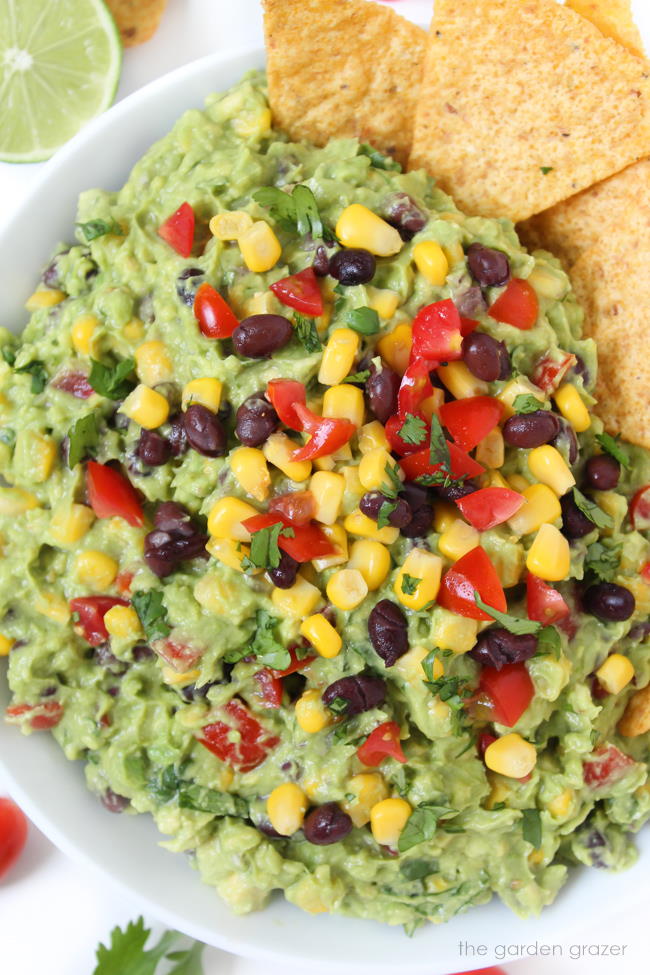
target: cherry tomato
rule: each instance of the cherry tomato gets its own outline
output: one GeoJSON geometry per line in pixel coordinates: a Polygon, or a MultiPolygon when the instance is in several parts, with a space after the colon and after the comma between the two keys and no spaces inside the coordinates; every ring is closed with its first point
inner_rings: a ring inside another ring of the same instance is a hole
{"type": "Polygon", "coordinates": [[[281,535],[278,539],[278,546],[298,562],[305,563],[317,558],[321,558],[334,554],[337,550],[335,546],[318,525],[311,523],[303,525],[288,525],[284,518],[278,513],[261,513],[243,521],[244,528],[252,534],[257,531],[281,523],[292,529],[293,533],[292,538],[281,535]]]}
{"type": "Polygon", "coordinates": [[[33,705],[25,704],[6,708],[6,719],[8,723],[21,724],[24,718],[28,717],[30,727],[34,730],[48,730],[59,724],[64,712],[63,705],[58,701],[50,699],[33,705]]]}
{"type": "Polygon", "coordinates": [[[259,706],[263,708],[274,709],[280,708],[282,701],[282,679],[277,676],[275,671],[269,668],[265,668],[255,673],[254,678],[258,685],[258,691],[255,695],[259,702],[259,706]]]}
{"type": "MultiPolygon", "coordinates": [[[[301,657],[297,655],[297,644],[288,648],[291,660],[291,662],[288,667],[282,670],[272,670],[273,675],[277,677],[284,677],[301,670],[316,659],[316,656],[312,654],[301,657]]],[[[306,642],[302,647],[303,653],[306,649],[307,645],[306,642]]]]}
{"type": "Polygon", "coordinates": [[[222,296],[209,283],[203,283],[197,290],[194,301],[193,308],[194,315],[199,324],[200,330],[205,337],[212,339],[221,339],[230,337],[239,324],[237,317],[222,296]]]}
{"type": "Polygon", "coordinates": [[[650,562],[646,562],[641,569],[641,575],[644,581],[650,584],[650,562]]]}
{"type": "Polygon", "coordinates": [[[357,755],[360,761],[367,766],[376,767],[387,757],[392,757],[402,764],[407,761],[400,742],[400,728],[396,722],[389,721],[381,724],[372,731],[366,740],[357,750],[357,755]]]}
{"type": "Polygon", "coordinates": [[[479,322],[476,320],[464,317],[461,316],[461,333],[463,337],[465,337],[470,334],[479,326],[479,322]]]}
{"type": "Polygon", "coordinates": [[[297,402],[294,406],[294,410],[303,428],[311,437],[305,445],[292,454],[292,460],[296,462],[330,455],[348,443],[356,431],[356,425],[347,419],[321,417],[315,414],[304,405],[297,402]]]}
{"type": "Polygon", "coordinates": [[[280,738],[266,730],[242,702],[233,698],[222,708],[228,721],[217,721],[203,727],[202,736],[198,738],[199,742],[221,760],[236,770],[245,773],[259,766],[279,743],[280,738]],[[235,741],[231,740],[232,730],[239,731],[239,739],[235,741]]]}
{"type": "Polygon", "coordinates": [[[474,970],[461,973],[459,975],[508,975],[502,968],[493,966],[491,967],[483,968],[478,970],[474,970]]]}
{"type": "Polygon", "coordinates": [[[70,610],[78,616],[78,622],[75,626],[76,631],[92,646],[99,646],[110,638],[104,622],[104,617],[108,610],[116,606],[128,606],[129,602],[124,599],[108,596],[88,596],[75,598],[70,601],[70,610]]]}
{"type": "Polygon", "coordinates": [[[504,664],[500,671],[490,667],[484,667],[481,672],[479,688],[488,694],[494,703],[494,720],[509,727],[513,727],[528,707],[534,695],[534,686],[524,663],[504,664]]]}
{"type": "Polygon", "coordinates": [[[66,392],[79,399],[87,399],[95,392],[84,373],[73,371],[67,371],[52,379],[51,386],[59,390],[66,392]]]}
{"type": "Polygon", "coordinates": [[[24,848],[26,842],[28,829],[27,820],[24,814],[14,802],[8,798],[0,798],[0,877],[4,876],[18,859],[24,848]]]}
{"type": "Polygon", "coordinates": [[[431,361],[431,366],[461,358],[462,324],[458,310],[451,299],[445,299],[421,308],[413,321],[412,330],[411,362],[422,359],[431,361]]]}
{"type": "Polygon", "coordinates": [[[190,256],[193,244],[195,225],[195,215],[190,203],[184,202],[173,214],[162,223],[158,229],[158,235],[163,239],[179,254],[186,259],[190,256]]]}
{"type": "Polygon", "coordinates": [[[479,531],[486,531],[508,520],[525,503],[525,498],[516,492],[509,489],[498,487],[486,487],[457,500],[456,503],[466,520],[479,531]]]}
{"type": "Polygon", "coordinates": [[[423,435],[422,442],[418,444],[409,443],[403,440],[399,432],[405,421],[404,415],[396,414],[392,416],[386,421],[385,428],[385,433],[391,450],[401,456],[405,456],[421,450],[423,443],[428,443],[430,435],[429,425],[422,414],[416,412],[414,415],[422,419],[426,426],[423,435]]]}
{"type": "Polygon", "coordinates": [[[525,280],[513,277],[506,286],[504,290],[489,309],[488,313],[493,319],[513,326],[522,330],[530,330],[536,323],[539,310],[539,302],[534,288],[525,280]]]}
{"type": "Polygon", "coordinates": [[[167,663],[175,670],[180,673],[193,669],[198,663],[203,655],[203,648],[197,647],[193,647],[175,640],[166,638],[155,641],[155,652],[167,663]]]}
{"type": "Polygon", "coordinates": [[[290,492],[286,494],[273,497],[269,503],[268,512],[279,515],[283,521],[293,525],[303,525],[311,521],[315,514],[316,506],[314,496],[310,490],[290,492]]]}
{"type": "Polygon", "coordinates": [[[622,778],[629,767],[635,764],[633,759],[628,756],[612,744],[606,743],[597,748],[589,759],[583,763],[583,772],[585,784],[590,787],[595,789],[603,787],[609,787],[622,778]]]}
{"type": "Polygon", "coordinates": [[[273,379],[268,383],[266,394],[282,423],[291,429],[298,431],[303,429],[301,421],[295,411],[296,404],[306,405],[306,391],[304,385],[298,381],[287,379],[273,379]]]}
{"type": "Polygon", "coordinates": [[[86,467],[86,483],[89,501],[93,510],[98,518],[122,517],[129,524],[135,527],[142,527],[144,520],[142,509],[138,495],[134,488],[125,476],[113,468],[90,460],[86,467]]]}
{"type": "Polygon", "coordinates": [[[635,493],[630,503],[629,512],[630,521],[633,528],[638,531],[646,531],[650,529],[650,485],[645,485],[635,493]]]}
{"type": "Polygon", "coordinates": [[[398,414],[403,418],[409,413],[415,415],[423,401],[433,394],[433,388],[430,377],[431,371],[437,364],[423,359],[419,359],[410,362],[402,378],[398,394],[398,414]]]}
{"type": "MultiPolygon", "coordinates": [[[[420,477],[433,474],[440,470],[441,464],[432,464],[430,460],[430,447],[426,446],[402,458],[400,465],[407,480],[412,481],[420,477]]],[[[463,450],[447,440],[447,445],[449,449],[451,473],[453,478],[470,477],[475,477],[486,470],[463,450]]]]}
{"type": "Polygon", "coordinates": [[[526,581],[527,595],[527,615],[530,620],[541,622],[545,625],[555,624],[569,615],[570,611],[568,606],[559,592],[541,579],[528,572],[526,581]]]}
{"type": "Polygon", "coordinates": [[[477,546],[458,560],[443,576],[437,600],[439,605],[462,616],[480,620],[493,619],[477,606],[473,594],[477,591],[481,599],[488,605],[502,612],[507,610],[506,598],[495,568],[484,549],[477,546]]]}
{"type": "Polygon", "coordinates": [[[555,391],[559,386],[567,372],[577,363],[576,355],[568,353],[562,353],[562,358],[555,360],[548,354],[543,355],[537,362],[533,370],[532,381],[537,387],[548,393],[555,391]]]}
{"type": "Polygon", "coordinates": [[[323,303],[319,285],[314,271],[311,266],[302,271],[282,279],[270,285],[270,289],[283,304],[293,308],[306,315],[317,317],[323,314],[323,303]]]}
{"type": "Polygon", "coordinates": [[[477,446],[498,424],[502,417],[503,407],[498,399],[488,396],[476,396],[444,403],[440,408],[439,414],[441,422],[447,429],[458,446],[468,451],[477,446]]]}

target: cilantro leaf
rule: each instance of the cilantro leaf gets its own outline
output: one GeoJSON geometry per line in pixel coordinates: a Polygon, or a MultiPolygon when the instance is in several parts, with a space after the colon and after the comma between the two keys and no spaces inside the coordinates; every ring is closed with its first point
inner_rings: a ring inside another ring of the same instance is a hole
{"type": "Polygon", "coordinates": [[[628,451],[621,442],[618,437],[614,437],[607,433],[597,434],[595,438],[605,452],[609,454],[621,464],[627,470],[631,469],[631,462],[628,451]]]}
{"type": "Polygon", "coordinates": [[[399,477],[398,470],[394,464],[387,462],[385,468],[385,472],[388,476],[388,481],[383,481],[380,489],[381,493],[390,499],[395,499],[398,493],[402,488],[402,482],[399,477]]]}
{"type": "Polygon", "coordinates": [[[309,233],[316,239],[321,239],[332,243],[336,238],[321,218],[316,200],[311,190],[302,184],[297,184],[290,194],[276,187],[262,187],[253,194],[252,198],[261,206],[268,210],[272,218],[285,230],[294,231],[303,236],[309,233]]]}
{"type": "Polygon", "coordinates": [[[530,843],[536,849],[540,848],[542,840],[542,829],[541,818],[539,810],[535,808],[530,808],[522,810],[522,832],[524,840],[530,843]]]}
{"type": "Polygon", "coordinates": [[[560,634],[553,625],[543,626],[538,635],[537,646],[537,655],[552,655],[558,660],[560,656],[562,646],[560,634]]]}
{"type": "Polygon", "coordinates": [[[125,930],[115,927],[111,933],[110,947],[100,943],[96,951],[97,964],[92,975],[155,975],[157,966],[180,936],[177,932],[166,931],[152,949],[144,950],[151,933],[150,929],[146,928],[142,916],[135,922],[129,922],[125,930]]]}
{"type": "Polygon", "coordinates": [[[402,171],[401,164],[391,157],[383,154],[368,143],[361,143],[358,148],[358,154],[366,156],[370,159],[371,166],[378,169],[400,172],[402,171]]]}
{"type": "Polygon", "coordinates": [[[350,310],[346,316],[346,322],[350,328],[359,333],[365,335],[369,335],[376,334],[379,330],[379,317],[377,311],[368,307],[364,306],[350,310]]]}
{"type": "Polygon", "coordinates": [[[175,797],[182,782],[175,766],[171,765],[164,768],[157,777],[150,779],[147,784],[147,789],[150,795],[158,802],[162,804],[166,803],[175,797]]]}
{"type": "Polygon", "coordinates": [[[404,422],[398,431],[398,434],[405,443],[416,445],[423,443],[426,439],[426,423],[422,418],[407,412],[404,422]]]}
{"type": "Polygon", "coordinates": [[[167,959],[174,962],[174,965],[168,970],[167,975],[203,975],[202,955],[205,945],[199,942],[195,942],[190,948],[184,951],[172,952],[167,955],[167,959]]]}
{"type": "Polygon", "coordinates": [[[618,571],[621,545],[612,548],[605,546],[601,541],[594,541],[587,549],[584,565],[585,573],[592,573],[602,581],[612,581],[618,571]]]}
{"type": "Polygon", "coordinates": [[[538,398],[531,394],[520,394],[515,397],[512,405],[516,414],[527,414],[539,411],[544,408],[543,404],[538,398]]]}
{"type": "Polygon", "coordinates": [[[285,670],[291,663],[291,657],[289,651],[276,639],[274,631],[278,621],[272,617],[264,610],[258,610],[256,618],[257,627],[252,640],[246,649],[246,655],[253,654],[260,664],[275,670],[285,670]]]}
{"type": "Polygon", "coordinates": [[[460,735],[464,729],[463,719],[464,699],[472,694],[467,685],[467,680],[459,676],[445,676],[438,678],[434,678],[433,671],[437,650],[433,650],[422,660],[422,667],[427,679],[423,682],[432,694],[436,695],[449,706],[452,712],[452,723],[454,734],[460,735]]]}
{"type": "Polygon", "coordinates": [[[439,820],[445,817],[457,813],[454,809],[442,804],[427,801],[419,804],[411,814],[398,840],[398,851],[402,853],[423,842],[431,840],[435,835],[439,820]]]}
{"type": "Polygon", "coordinates": [[[412,576],[407,573],[402,574],[401,587],[401,592],[407,595],[413,595],[422,581],[423,579],[412,576]]]}
{"type": "Polygon", "coordinates": [[[122,360],[116,366],[108,366],[91,358],[91,369],[88,381],[91,387],[99,394],[113,400],[123,399],[128,395],[133,387],[132,383],[127,381],[127,377],[131,374],[135,366],[135,361],[131,358],[122,360]]]}
{"type": "Polygon", "coordinates": [[[90,413],[78,419],[68,431],[68,465],[71,470],[88,455],[91,449],[99,443],[99,432],[96,413],[90,413]]]}
{"type": "Polygon", "coordinates": [[[317,331],[315,321],[301,314],[296,313],[293,320],[294,330],[298,339],[308,353],[319,352],[322,348],[322,344],[317,331]]]}
{"type": "Polygon", "coordinates": [[[19,367],[14,367],[16,373],[27,373],[31,375],[31,393],[36,394],[41,393],[44,389],[48,380],[48,376],[43,362],[39,360],[33,360],[26,365],[19,367]]]}
{"type": "Polygon", "coordinates": [[[124,236],[124,233],[119,223],[113,219],[109,221],[97,218],[83,223],[77,223],[76,225],[81,231],[85,239],[88,243],[102,236],[112,234],[110,235],[124,236]]]}
{"type": "Polygon", "coordinates": [[[297,232],[301,237],[311,232],[314,238],[323,238],[323,226],[314,194],[307,186],[299,184],[292,190],[292,197],[295,203],[297,232]]]}
{"type": "Polygon", "coordinates": [[[432,465],[440,465],[444,472],[450,474],[450,454],[447,442],[439,420],[435,414],[431,417],[430,448],[430,461],[432,465]]]}
{"type": "Polygon", "coordinates": [[[295,531],[279,522],[253,532],[251,536],[250,554],[241,561],[243,569],[256,568],[270,569],[279,567],[281,558],[281,551],[278,544],[279,537],[294,537],[295,531]]]}
{"type": "Polygon", "coordinates": [[[161,590],[152,589],[144,591],[138,591],[133,594],[131,601],[143,627],[147,640],[150,642],[167,637],[171,631],[167,618],[167,611],[163,602],[163,594],[161,590]]]}
{"type": "Polygon", "coordinates": [[[543,175],[546,175],[552,171],[553,171],[554,167],[550,166],[540,166],[540,170],[543,175]]]}
{"type": "Polygon", "coordinates": [[[580,492],[578,488],[574,487],[573,492],[574,501],[581,512],[597,527],[602,529],[613,526],[613,520],[611,516],[600,508],[597,504],[580,492]]]}
{"type": "Polygon", "coordinates": [[[349,701],[343,697],[337,696],[327,704],[327,707],[334,713],[338,715],[347,713],[349,705],[349,701]]]}
{"type": "Polygon", "coordinates": [[[377,518],[377,528],[380,529],[390,525],[390,517],[397,507],[397,501],[386,500],[380,506],[377,518]]]}
{"type": "Polygon", "coordinates": [[[349,375],[343,379],[343,383],[357,383],[361,384],[366,382],[370,375],[370,370],[364,370],[359,372],[349,375]]]}
{"type": "Polygon", "coordinates": [[[224,793],[194,783],[181,786],[178,791],[178,803],[180,808],[185,808],[197,811],[212,813],[216,816],[233,816],[241,818],[247,817],[249,812],[248,805],[244,799],[228,793],[224,793]]]}
{"type": "Polygon", "coordinates": [[[421,859],[414,859],[403,862],[400,866],[400,873],[404,876],[406,880],[413,881],[426,878],[432,874],[438,872],[439,868],[438,861],[421,859]]]}
{"type": "Polygon", "coordinates": [[[540,622],[517,618],[497,610],[484,602],[477,591],[474,591],[474,597],[476,605],[511,633],[518,634],[538,634],[542,627],[540,622]]]}
{"type": "Polygon", "coordinates": [[[17,351],[16,347],[9,344],[5,344],[0,351],[3,359],[9,366],[13,366],[15,362],[17,351]]]}

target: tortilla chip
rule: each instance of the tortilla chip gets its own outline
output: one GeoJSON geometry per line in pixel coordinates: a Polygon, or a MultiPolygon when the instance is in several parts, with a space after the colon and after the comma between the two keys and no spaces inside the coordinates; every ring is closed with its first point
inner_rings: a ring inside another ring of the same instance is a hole
{"type": "Polygon", "coordinates": [[[566,5],[590,21],[606,36],[615,40],[636,55],[643,57],[644,53],[641,35],[633,19],[630,0],[566,0],[566,5]]]}
{"type": "Polygon", "coordinates": [[[356,137],[405,163],[410,150],[414,117],[426,39],[426,32],[387,8],[362,0],[264,0],[269,98],[275,124],[296,141],[307,140],[321,146],[336,137],[356,137]]]}
{"type": "Polygon", "coordinates": [[[159,25],[167,0],[107,0],[107,4],[111,11],[121,35],[124,46],[129,47],[143,43],[152,37],[159,25]]]}
{"type": "Polygon", "coordinates": [[[424,166],[465,211],[489,217],[506,216],[517,222],[541,211],[650,154],[650,66],[602,34],[579,14],[550,0],[438,0],[428,45],[409,168],[424,166]]]}

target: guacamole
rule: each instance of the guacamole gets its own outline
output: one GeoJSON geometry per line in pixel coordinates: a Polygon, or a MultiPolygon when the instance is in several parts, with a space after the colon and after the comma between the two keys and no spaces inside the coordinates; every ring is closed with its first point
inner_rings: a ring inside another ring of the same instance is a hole
{"type": "Polygon", "coordinates": [[[595,346],[581,335],[581,313],[558,261],[546,252],[526,253],[509,221],[468,217],[421,171],[407,173],[371,147],[345,138],[319,149],[272,130],[263,76],[255,74],[185,116],[139,160],[121,191],[87,190],[80,196],[75,244],[59,245],[27,305],[32,314],[21,336],[1,333],[0,645],[13,698],[5,717],[26,733],[50,729],[68,759],[84,761],[88,786],[110,812],[151,813],[170,850],[187,853],[202,877],[239,913],[261,909],[275,889],[305,911],[343,913],[413,928],[499,897],[519,915],[534,915],[554,899],[573,865],[624,868],[635,858],[632,836],[650,815],[648,728],[631,725],[627,704],[650,682],[648,452],[607,436],[594,410],[595,346]]]}

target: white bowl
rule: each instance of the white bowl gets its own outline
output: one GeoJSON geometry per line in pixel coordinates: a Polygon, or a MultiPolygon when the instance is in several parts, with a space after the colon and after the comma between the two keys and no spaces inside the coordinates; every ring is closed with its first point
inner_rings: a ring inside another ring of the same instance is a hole
{"type": "MultiPolygon", "coordinates": [[[[90,866],[140,900],[144,912],[208,944],[260,960],[308,965],[310,973],[319,968],[371,975],[392,972],[433,975],[456,972],[495,960],[495,944],[576,943],[581,927],[609,917],[650,892],[650,882],[645,864],[650,858],[650,830],[641,837],[644,864],[618,875],[583,870],[578,873],[540,920],[520,921],[498,902],[473,910],[441,926],[428,925],[409,940],[399,928],[334,916],[304,914],[278,896],[265,911],[244,917],[234,916],[211,888],[203,885],[185,858],[158,847],[159,835],[149,817],[113,816],[85,789],[81,764],[68,762],[47,733],[25,737],[0,721],[0,760],[15,797],[38,827],[64,852],[90,866]],[[458,954],[460,941],[486,946],[487,954],[472,958],[458,954]]],[[[55,242],[72,238],[78,191],[88,187],[119,188],[133,164],[154,140],[163,135],[186,108],[200,106],[208,92],[229,88],[246,70],[263,65],[263,51],[244,50],[226,55],[214,55],[189,64],[138,91],[88,126],[46,166],[39,184],[12,221],[0,232],[0,323],[18,330],[25,324],[24,300],[31,292],[55,242]]],[[[0,711],[9,703],[4,670],[0,674],[0,711]]]]}

